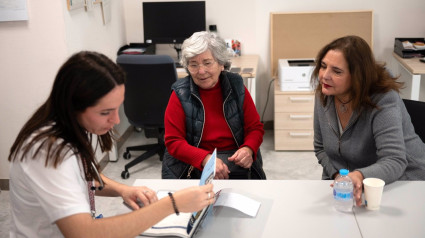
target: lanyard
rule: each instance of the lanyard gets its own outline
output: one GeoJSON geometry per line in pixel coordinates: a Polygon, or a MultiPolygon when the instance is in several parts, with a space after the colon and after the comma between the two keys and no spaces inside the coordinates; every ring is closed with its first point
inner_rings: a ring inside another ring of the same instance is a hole
{"type": "Polygon", "coordinates": [[[94,193],[96,192],[91,188],[95,187],[93,185],[93,181],[89,181],[87,182],[88,188],[88,192],[90,203],[90,207],[92,218],[95,219],[96,217],[95,202],[94,193]]]}
{"type": "Polygon", "coordinates": [[[95,190],[98,189],[99,191],[103,189],[104,185],[103,181],[96,167],[93,162],[91,164],[99,180],[100,186],[96,188],[94,180],[88,181],[87,182],[89,199],[90,201],[90,206],[91,214],[93,219],[101,218],[104,216],[101,214],[96,217],[95,200],[94,195],[95,197],[95,190]]]}

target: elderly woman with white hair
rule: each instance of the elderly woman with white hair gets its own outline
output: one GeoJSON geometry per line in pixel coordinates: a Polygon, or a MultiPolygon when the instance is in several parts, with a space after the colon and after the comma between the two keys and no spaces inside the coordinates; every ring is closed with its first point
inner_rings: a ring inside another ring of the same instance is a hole
{"type": "Polygon", "coordinates": [[[162,168],[162,179],[182,179],[189,178],[198,179],[204,166],[211,157],[213,151],[217,147],[216,170],[216,179],[267,179],[262,167],[262,160],[259,148],[263,140],[264,130],[254,103],[239,74],[228,72],[231,64],[225,42],[214,33],[206,32],[196,32],[182,44],[181,65],[187,69],[189,76],[178,80],[172,86],[172,93],[165,114],[165,143],[167,149],[164,156],[162,168]]]}

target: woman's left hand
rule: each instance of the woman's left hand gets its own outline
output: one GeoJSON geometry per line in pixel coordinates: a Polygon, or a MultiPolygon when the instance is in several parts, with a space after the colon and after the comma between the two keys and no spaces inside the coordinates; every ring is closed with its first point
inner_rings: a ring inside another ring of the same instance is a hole
{"type": "Polygon", "coordinates": [[[146,206],[155,202],[159,200],[158,199],[156,195],[156,192],[149,188],[144,186],[140,186],[136,187],[128,186],[122,193],[121,195],[125,202],[135,210],[139,209],[138,201],[140,201],[145,206],[146,206]]]}
{"type": "Polygon", "coordinates": [[[230,161],[232,161],[237,165],[244,168],[250,168],[253,162],[253,159],[252,154],[253,154],[252,150],[248,147],[243,147],[239,149],[232,155],[232,156],[227,159],[230,161]]]}
{"type": "Polygon", "coordinates": [[[363,180],[364,178],[361,172],[357,171],[352,171],[354,172],[350,172],[348,176],[350,177],[353,183],[353,197],[356,203],[356,206],[361,206],[362,204],[362,196],[363,180]]]}

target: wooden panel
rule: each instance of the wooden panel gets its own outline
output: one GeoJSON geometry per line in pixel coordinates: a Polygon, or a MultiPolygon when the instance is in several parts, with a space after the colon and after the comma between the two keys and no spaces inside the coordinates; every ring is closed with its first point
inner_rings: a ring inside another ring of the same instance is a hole
{"type": "Polygon", "coordinates": [[[295,113],[283,113],[277,112],[279,113],[275,113],[275,129],[313,129],[313,120],[314,114],[313,112],[295,113]]]}
{"type": "Polygon", "coordinates": [[[276,130],[275,128],[275,150],[313,150],[313,140],[314,134],[313,130],[297,130],[293,129],[289,130],[276,130]]]}
{"type": "Polygon", "coordinates": [[[373,31],[373,11],[351,11],[349,12],[321,12],[299,13],[271,13],[271,50],[272,76],[276,78],[277,74],[277,65],[278,59],[315,58],[319,50],[324,46],[336,38],[348,35],[358,35],[368,42],[368,44],[373,48],[373,31]]]}
{"type": "Polygon", "coordinates": [[[314,108],[314,95],[312,94],[303,94],[299,95],[295,94],[294,95],[290,94],[278,94],[280,95],[275,95],[275,113],[280,112],[313,112],[314,108]]]}

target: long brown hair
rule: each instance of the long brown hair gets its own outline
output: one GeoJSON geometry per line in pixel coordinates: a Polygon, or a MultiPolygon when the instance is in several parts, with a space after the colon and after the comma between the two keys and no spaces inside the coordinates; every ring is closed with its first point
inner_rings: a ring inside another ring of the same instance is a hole
{"type": "MultiPolygon", "coordinates": [[[[25,124],[18,135],[10,150],[8,160],[12,162],[20,155],[20,162],[24,159],[26,154],[32,149],[34,149],[34,154],[32,159],[37,159],[37,155],[41,149],[46,150],[45,166],[52,165],[56,168],[63,160],[65,154],[71,151],[76,154],[78,158],[82,159],[86,179],[98,178],[92,166],[88,166],[93,162],[96,166],[95,154],[91,142],[92,138],[92,134],[86,131],[77,121],[77,114],[85,111],[86,108],[96,105],[99,100],[117,86],[125,83],[125,75],[122,69],[104,55],[99,53],[93,52],[83,51],[73,55],[62,65],[57,74],[50,94],[46,102],[41,105],[25,124]],[[26,142],[31,137],[34,132],[37,132],[31,140],[26,142]],[[37,148],[33,148],[36,143],[40,143],[37,148]]],[[[110,131],[103,135],[97,136],[97,142],[103,152],[112,149],[113,132],[110,131]]]]}
{"type": "Polygon", "coordinates": [[[376,104],[372,101],[371,96],[376,93],[383,93],[392,90],[399,92],[401,87],[403,86],[403,83],[397,81],[398,77],[393,77],[385,67],[385,64],[378,64],[375,60],[371,49],[365,40],[357,36],[347,36],[336,39],[327,45],[320,50],[316,58],[316,65],[311,77],[311,83],[315,89],[316,94],[319,94],[322,104],[325,105],[328,97],[322,93],[322,86],[319,81],[318,77],[322,61],[325,56],[330,50],[341,51],[347,63],[351,77],[351,85],[349,93],[352,100],[352,108],[355,110],[359,110],[362,108],[376,108],[376,104]]]}

